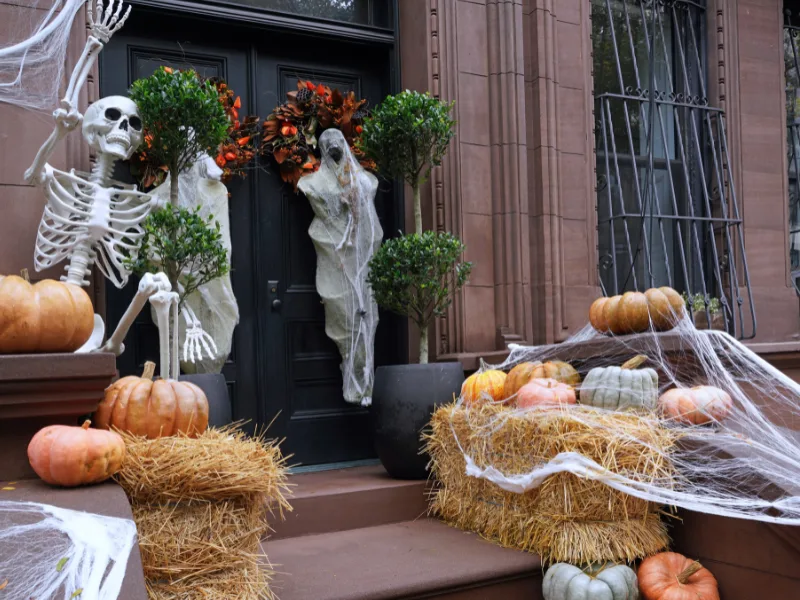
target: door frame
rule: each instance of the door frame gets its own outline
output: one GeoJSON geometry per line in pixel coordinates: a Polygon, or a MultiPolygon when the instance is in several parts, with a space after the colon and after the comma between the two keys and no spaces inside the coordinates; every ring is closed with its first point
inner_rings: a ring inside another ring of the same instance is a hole
{"type": "MultiPolygon", "coordinates": [[[[325,40],[345,41],[380,49],[387,54],[389,93],[397,93],[400,89],[400,65],[398,0],[389,0],[394,31],[375,27],[339,23],[315,18],[221,4],[212,0],[129,0],[142,19],[157,18],[170,14],[188,27],[195,23],[207,24],[213,21],[246,30],[251,29],[261,35],[267,32],[298,37],[316,41],[325,40]]],[[[258,372],[254,375],[255,394],[239,398],[235,407],[237,419],[250,421],[244,428],[251,432],[262,429],[267,419],[261,399],[271,389],[265,368],[254,365],[258,372]]],[[[396,230],[385,232],[387,237],[394,236],[398,229],[405,232],[405,190],[401,182],[394,181],[392,185],[392,205],[389,210],[396,230]]],[[[388,319],[397,335],[395,356],[402,362],[407,362],[408,356],[408,320],[393,316],[388,319]]],[[[259,207],[256,201],[253,206],[251,239],[254,240],[253,253],[248,259],[253,275],[259,273],[258,237],[259,207]]],[[[252,290],[252,298],[256,312],[257,329],[264,331],[262,308],[267,305],[266,286],[255,284],[252,290]]],[[[269,358],[260,335],[256,337],[255,355],[265,360],[269,358]]],[[[244,183],[250,190],[250,197],[257,197],[257,172],[244,183]]],[[[244,95],[252,96],[253,90],[242,90],[244,95]]],[[[248,57],[252,70],[256,62],[248,57]]],[[[249,104],[254,105],[256,99],[251,96],[249,104]]]]}

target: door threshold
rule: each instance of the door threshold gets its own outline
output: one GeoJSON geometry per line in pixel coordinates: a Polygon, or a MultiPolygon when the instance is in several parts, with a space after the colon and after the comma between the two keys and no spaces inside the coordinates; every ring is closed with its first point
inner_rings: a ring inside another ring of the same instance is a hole
{"type": "Polygon", "coordinates": [[[292,475],[327,471],[369,466],[380,465],[379,459],[365,459],[363,460],[350,461],[304,466],[296,466],[288,468],[288,473],[292,475]]]}

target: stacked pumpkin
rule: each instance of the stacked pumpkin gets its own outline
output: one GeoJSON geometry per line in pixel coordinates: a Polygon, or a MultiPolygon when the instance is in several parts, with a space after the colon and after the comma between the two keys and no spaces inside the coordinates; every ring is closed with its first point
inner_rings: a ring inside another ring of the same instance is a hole
{"type": "Polygon", "coordinates": [[[86,420],[81,427],[58,425],[46,427],[35,434],[28,447],[29,461],[36,474],[48,484],[69,487],[102,482],[119,472],[124,462],[126,451],[122,437],[109,429],[114,429],[151,439],[183,433],[194,438],[207,430],[209,409],[207,398],[200,388],[193,384],[171,380],[153,380],[155,364],[147,361],[142,377],[131,376],[122,378],[109,387],[94,416],[97,429],[90,429],[90,421],[86,420]]]}

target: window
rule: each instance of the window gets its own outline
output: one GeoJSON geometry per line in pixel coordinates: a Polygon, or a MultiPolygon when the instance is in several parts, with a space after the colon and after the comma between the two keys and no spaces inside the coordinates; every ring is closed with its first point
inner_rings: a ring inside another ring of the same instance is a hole
{"type": "Polygon", "coordinates": [[[599,270],[602,288],[609,295],[667,285],[687,294],[721,299],[728,329],[741,337],[753,337],[755,322],[741,234],[741,222],[730,175],[724,114],[708,102],[706,82],[705,0],[592,0],[593,72],[594,78],[599,270]]]}
{"type": "Polygon", "coordinates": [[[784,51],[787,133],[788,176],[789,226],[789,251],[793,281],[798,288],[797,281],[800,277],[800,6],[792,7],[793,3],[785,2],[784,39],[784,51]]]}
{"type": "Polygon", "coordinates": [[[274,11],[314,17],[322,19],[331,20],[361,25],[367,25],[385,28],[392,28],[389,0],[222,0],[229,4],[244,5],[274,11]]]}

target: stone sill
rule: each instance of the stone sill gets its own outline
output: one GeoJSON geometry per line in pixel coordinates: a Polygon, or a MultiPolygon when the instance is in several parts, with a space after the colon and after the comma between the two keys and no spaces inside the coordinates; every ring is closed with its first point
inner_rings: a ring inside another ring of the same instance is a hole
{"type": "MultiPolygon", "coordinates": [[[[612,355],[616,354],[620,355],[629,354],[636,351],[639,346],[643,351],[647,345],[643,340],[638,342],[633,338],[625,335],[625,344],[620,344],[612,338],[601,338],[577,344],[560,343],[539,347],[543,349],[549,348],[554,357],[567,351],[575,358],[591,358],[599,354],[612,355]]],[[[800,342],[790,342],[766,343],[744,343],[747,347],[778,368],[782,369],[793,368],[800,368],[800,342]]],[[[503,362],[509,355],[509,350],[491,350],[486,352],[446,354],[437,358],[437,362],[460,362],[467,373],[478,370],[480,358],[488,364],[497,364],[503,362]]],[[[666,351],[679,351],[683,350],[680,338],[672,332],[655,334],[666,351]]],[[[710,332],[709,335],[721,335],[717,332],[710,332]]]]}
{"type": "Polygon", "coordinates": [[[85,354],[48,354],[6,355],[0,356],[0,420],[36,417],[74,417],[94,412],[106,389],[116,375],[116,360],[114,354],[102,353],[85,354]]]}

